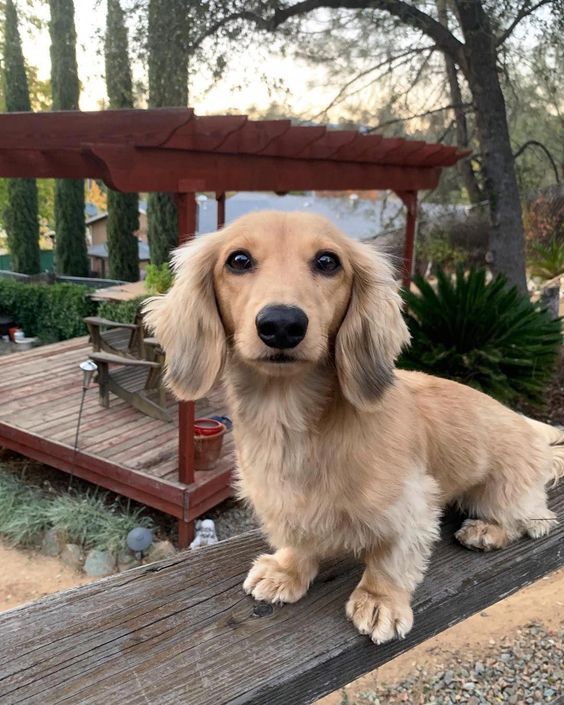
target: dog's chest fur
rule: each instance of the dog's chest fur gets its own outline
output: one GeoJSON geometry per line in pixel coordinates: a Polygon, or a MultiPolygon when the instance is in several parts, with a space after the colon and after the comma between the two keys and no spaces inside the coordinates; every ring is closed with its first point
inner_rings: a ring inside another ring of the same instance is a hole
{"type": "Polygon", "coordinates": [[[311,383],[298,386],[288,386],[282,394],[265,387],[260,395],[244,393],[245,388],[228,385],[234,419],[238,464],[238,493],[253,505],[273,546],[308,544],[320,554],[328,555],[344,551],[361,552],[391,532],[386,512],[402,492],[399,486],[382,485],[381,491],[375,488],[373,473],[363,449],[351,446],[347,424],[357,423],[357,419],[347,418],[346,414],[324,413],[323,406],[332,403],[326,388],[311,383]]]}

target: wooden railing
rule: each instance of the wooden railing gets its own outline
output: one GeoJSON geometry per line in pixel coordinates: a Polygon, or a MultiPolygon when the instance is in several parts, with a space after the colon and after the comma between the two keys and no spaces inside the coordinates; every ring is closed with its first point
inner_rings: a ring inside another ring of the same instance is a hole
{"type": "MultiPolygon", "coordinates": [[[[460,547],[451,536],[459,520],[444,523],[443,538],[434,551],[428,575],[415,596],[415,627],[406,639],[378,647],[356,633],[344,614],[345,601],[360,577],[361,566],[350,558],[327,563],[306,597],[295,605],[279,606],[257,603],[242,593],[241,585],[252,559],[267,547],[256,531],[208,548],[200,549],[23,606],[0,615],[0,702],[4,705],[131,705],[299,705],[311,702],[557,568],[564,564],[564,530],[561,524],[550,536],[537,540],[524,539],[505,550],[488,554],[473,553],[460,547]]],[[[564,484],[552,492],[551,507],[564,519],[564,484]]]]}

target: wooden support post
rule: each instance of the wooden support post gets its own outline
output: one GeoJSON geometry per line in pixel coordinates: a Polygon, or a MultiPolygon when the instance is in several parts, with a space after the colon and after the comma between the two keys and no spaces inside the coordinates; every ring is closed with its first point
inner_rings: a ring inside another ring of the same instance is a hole
{"type": "MultiPolygon", "coordinates": [[[[194,445],[193,436],[194,414],[194,401],[189,402],[179,402],[178,407],[179,439],[178,462],[179,481],[187,484],[194,483],[194,445]]],[[[180,245],[193,238],[196,230],[196,221],[197,205],[194,192],[188,193],[176,193],[178,220],[178,240],[180,245]]],[[[181,532],[179,527],[179,538],[181,532]]]]}
{"type": "Polygon", "coordinates": [[[225,223],[225,202],[226,200],[225,195],[225,191],[220,193],[216,193],[217,213],[217,229],[219,230],[224,227],[225,223]]]}
{"type": "Polygon", "coordinates": [[[417,214],[417,191],[396,191],[396,193],[401,199],[405,205],[407,210],[406,221],[405,240],[403,262],[403,268],[402,283],[404,287],[409,287],[413,273],[414,262],[415,233],[417,214]]]}
{"type": "Polygon", "coordinates": [[[181,519],[178,522],[178,545],[179,549],[187,549],[194,538],[195,534],[195,521],[185,521],[181,519]]]}

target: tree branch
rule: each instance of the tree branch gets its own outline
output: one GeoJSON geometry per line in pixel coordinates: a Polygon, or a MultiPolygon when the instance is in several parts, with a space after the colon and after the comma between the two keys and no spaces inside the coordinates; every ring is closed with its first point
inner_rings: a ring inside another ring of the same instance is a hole
{"type": "MultiPolygon", "coordinates": [[[[426,51],[432,51],[436,48],[432,46],[426,46],[409,50],[396,56],[387,58],[383,61],[365,70],[358,73],[351,79],[344,84],[335,96],[325,108],[317,114],[312,117],[313,120],[317,119],[326,114],[333,107],[346,97],[351,97],[346,95],[349,88],[356,82],[384,66],[389,65],[391,70],[405,62],[393,66],[397,62],[403,59],[412,57],[413,55],[423,53],[426,51]]],[[[381,78],[383,74],[382,74],[377,78],[381,78]]]]}
{"type": "Polygon", "coordinates": [[[532,14],[542,6],[548,4],[554,0],[540,0],[535,4],[531,6],[530,4],[530,0],[525,0],[514,19],[509,26],[496,41],[496,46],[501,46],[513,32],[520,22],[526,17],[532,14]]]}
{"type": "Polygon", "coordinates": [[[384,11],[399,19],[404,23],[428,36],[435,42],[439,49],[451,55],[456,62],[464,68],[465,60],[462,43],[447,29],[429,15],[403,0],[304,0],[286,8],[277,8],[271,19],[266,21],[270,29],[275,29],[289,18],[308,13],[317,9],[366,9],[370,8],[384,11]]]}
{"type": "Polygon", "coordinates": [[[550,163],[555,175],[555,179],[557,184],[561,183],[558,171],[558,167],[550,151],[544,144],[539,141],[535,140],[529,140],[522,145],[513,155],[515,161],[528,147],[533,146],[539,147],[545,154],[550,163]]]}
{"type": "Polygon", "coordinates": [[[427,111],[404,118],[397,118],[383,122],[374,127],[367,130],[368,133],[374,132],[380,129],[397,123],[404,122],[423,117],[447,110],[459,108],[467,109],[473,106],[471,103],[464,103],[455,105],[451,104],[427,111]]]}

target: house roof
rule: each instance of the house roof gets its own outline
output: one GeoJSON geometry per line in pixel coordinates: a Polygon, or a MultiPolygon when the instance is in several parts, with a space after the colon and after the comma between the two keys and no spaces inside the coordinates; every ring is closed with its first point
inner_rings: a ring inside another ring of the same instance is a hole
{"type": "MultiPolygon", "coordinates": [[[[103,243],[90,246],[87,250],[88,256],[106,259],[109,257],[108,252],[107,243],[103,243]]],[[[148,245],[140,239],[138,245],[139,261],[150,261],[150,249],[148,245]]]]}
{"type": "MultiPolygon", "coordinates": [[[[340,196],[320,196],[311,191],[300,195],[289,194],[282,196],[271,193],[249,192],[240,192],[226,199],[225,208],[225,224],[229,223],[241,216],[252,211],[269,210],[291,211],[300,210],[313,212],[328,218],[354,239],[369,239],[389,231],[402,227],[405,219],[402,201],[392,195],[386,198],[368,199],[340,196]]],[[[217,228],[217,205],[215,199],[199,199],[197,234],[214,232],[217,228]]],[[[466,211],[466,205],[447,205],[428,203],[420,203],[420,209],[435,218],[466,211]]]]}
{"type": "Polygon", "coordinates": [[[177,192],[251,190],[283,192],[306,189],[325,190],[390,188],[399,192],[433,188],[437,185],[441,168],[452,165],[469,153],[450,146],[362,133],[352,130],[332,130],[319,126],[295,126],[288,120],[254,121],[243,115],[197,117],[192,109],[168,109],[104,111],[94,112],[9,113],[0,115],[0,176],[100,178],[113,188],[125,191],[162,191],[177,192]]]}

